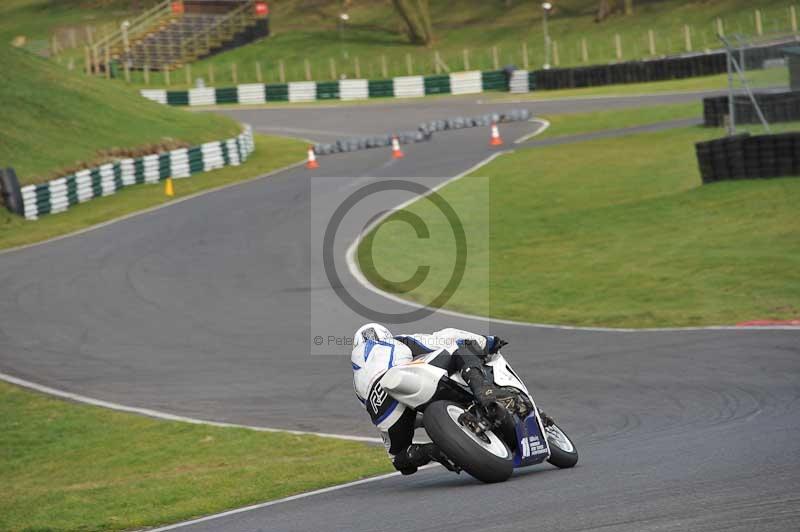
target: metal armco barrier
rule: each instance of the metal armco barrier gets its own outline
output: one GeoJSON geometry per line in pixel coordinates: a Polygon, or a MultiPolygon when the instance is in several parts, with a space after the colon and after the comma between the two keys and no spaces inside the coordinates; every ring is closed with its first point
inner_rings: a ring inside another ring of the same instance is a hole
{"type": "MultiPolygon", "coordinates": [[[[756,93],[755,98],[768,123],[800,121],[800,91],[789,91],[778,93],[756,93]]],[[[704,125],[714,127],[724,126],[725,117],[729,114],[729,103],[728,96],[703,98],[703,105],[704,125]]],[[[760,122],[752,102],[748,97],[734,97],[734,106],[735,120],[737,124],[741,123],[754,124],[760,122]]]]}
{"type": "Polygon", "coordinates": [[[800,176],[800,131],[780,134],[751,136],[747,133],[695,144],[696,152],[703,183],[709,183],[725,180],[800,176]]]}
{"type": "MultiPolygon", "coordinates": [[[[202,145],[105,164],[95,168],[83,170],[39,185],[30,185],[20,188],[21,209],[12,210],[13,202],[5,201],[7,208],[33,221],[42,215],[66,211],[70,206],[99,197],[111,195],[123,187],[144,183],[156,183],[167,178],[187,178],[196,173],[204,172],[230,165],[240,165],[255,149],[251,127],[246,125],[243,133],[232,139],[206,143],[202,145]]],[[[3,189],[5,195],[5,179],[2,179],[3,189]]],[[[2,175],[8,175],[6,170],[2,175]]]]}

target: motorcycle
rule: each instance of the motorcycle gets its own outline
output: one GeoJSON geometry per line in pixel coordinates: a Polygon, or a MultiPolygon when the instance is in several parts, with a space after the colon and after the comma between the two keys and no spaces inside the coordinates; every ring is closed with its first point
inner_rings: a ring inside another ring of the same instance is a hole
{"type": "Polygon", "coordinates": [[[488,407],[481,407],[460,374],[448,375],[447,370],[436,365],[436,353],[432,353],[407,364],[391,367],[381,379],[381,389],[399,402],[422,413],[422,425],[430,438],[440,449],[450,462],[442,465],[453,471],[465,471],[478,480],[489,483],[506,481],[512,474],[514,469],[539,464],[546,461],[559,468],[572,468],[578,461],[578,453],[572,441],[553,419],[537,408],[532,396],[524,384],[501,354],[488,355],[484,361],[484,372],[494,383],[497,391],[495,399],[488,407]]]}

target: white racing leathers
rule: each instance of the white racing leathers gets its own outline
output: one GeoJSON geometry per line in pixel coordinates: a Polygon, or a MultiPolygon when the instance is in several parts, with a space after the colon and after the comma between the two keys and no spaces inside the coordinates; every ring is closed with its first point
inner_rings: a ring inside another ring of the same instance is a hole
{"type": "Polygon", "coordinates": [[[367,411],[380,433],[389,454],[393,457],[407,448],[412,442],[416,412],[395,400],[381,387],[380,382],[387,370],[395,366],[412,362],[415,357],[438,352],[435,358],[439,367],[448,367],[447,361],[458,348],[462,340],[473,340],[482,348],[490,347],[496,337],[479,335],[458,329],[448,328],[429,334],[400,335],[373,339],[364,338],[362,343],[356,340],[356,347],[352,350],[351,360],[354,377],[354,387],[356,395],[367,411]]]}

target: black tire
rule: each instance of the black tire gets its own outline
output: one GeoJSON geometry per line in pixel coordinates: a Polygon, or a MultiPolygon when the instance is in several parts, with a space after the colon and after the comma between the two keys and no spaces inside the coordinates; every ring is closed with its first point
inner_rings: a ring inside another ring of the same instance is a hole
{"type": "Polygon", "coordinates": [[[491,433],[490,437],[496,450],[502,454],[504,449],[505,457],[495,454],[477,442],[451,415],[450,410],[454,409],[465,410],[462,406],[450,401],[437,401],[430,404],[425,410],[423,418],[423,423],[430,438],[445,454],[453,462],[469,474],[482,482],[493,483],[505,481],[510,477],[513,471],[513,456],[508,447],[498,435],[491,433]]]}
{"type": "Polygon", "coordinates": [[[561,428],[557,424],[553,423],[545,429],[551,454],[548,460],[549,463],[559,468],[573,468],[577,463],[579,458],[577,450],[571,440],[561,428]],[[571,450],[563,448],[564,444],[560,442],[558,437],[551,433],[551,431],[555,432],[553,428],[559,432],[569,443],[572,448],[571,450]]]}

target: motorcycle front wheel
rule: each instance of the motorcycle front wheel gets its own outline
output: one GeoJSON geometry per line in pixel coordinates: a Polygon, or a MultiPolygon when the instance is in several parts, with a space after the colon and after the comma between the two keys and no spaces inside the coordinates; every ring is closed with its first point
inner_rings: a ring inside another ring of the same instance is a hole
{"type": "Polygon", "coordinates": [[[554,422],[544,427],[551,454],[548,462],[559,468],[570,468],[575,466],[578,461],[578,453],[570,438],[554,422]]]}
{"type": "Polygon", "coordinates": [[[457,403],[446,401],[437,401],[430,404],[425,410],[423,424],[430,438],[444,453],[453,462],[472,476],[483,482],[492,483],[506,481],[513,473],[513,456],[506,444],[493,431],[487,431],[480,435],[473,431],[464,420],[465,408],[457,403]]]}

